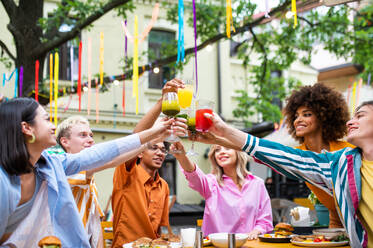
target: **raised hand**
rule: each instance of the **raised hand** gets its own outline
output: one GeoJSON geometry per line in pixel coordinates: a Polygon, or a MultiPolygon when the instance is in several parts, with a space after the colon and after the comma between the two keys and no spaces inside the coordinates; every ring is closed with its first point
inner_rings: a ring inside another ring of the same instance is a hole
{"type": "Polygon", "coordinates": [[[216,136],[213,134],[209,132],[204,132],[206,133],[200,132],[193,132],[193,133],[189,131],[189,139],[193,141],[196,141],[201,143],[210,144],[215,144],[216,142],[216,136]]]}
{"type": "Polygon", "coordinates": [[[219,116],[219,115],[214,112],[212,115],[208,113],[205,113],[204,116],[209,119],[213,122],[213,125],[209,128],[208,132],[212,133],[219,136],[224,136],[224,131],[226,131],[228,127],[228,126],[219,116]]]}
{"type": "Polygon", "coordinates": [[[183,118],[176,118],[173,120],[175,120],[172,127],[174,134],[178,136],[186,136],[188,131],[187,129],[188,127],[186,123],[187,123],[187,120],[183,118]]]}
{"type": "Polygon", "coordinates": [[[158,138],[157,139],[163,140],[171,134],[171,127],[175,121],[174,119],[169,119],[166,117],[159,119],[156,121],[151,129],[153,129],[160,135],[156,137],[158,138]]]}
{"type": "Polygon", "coordinates": [[[163,95],[167,92],[177,92],[178,90],[178,88],[184,88],[184,84],[182,80],[176,78],[167,82],[162,89],[162,95],[163,95]]]}
{"type": "Polygon", "coordinates": [[[173,154],[175,157],[176,158],[183,156],[185,156],[185,151],[184,147],[181,142],[176,142],[172,144],[170,148],[172,150],[176,150],[180,152],[173,154]]]}

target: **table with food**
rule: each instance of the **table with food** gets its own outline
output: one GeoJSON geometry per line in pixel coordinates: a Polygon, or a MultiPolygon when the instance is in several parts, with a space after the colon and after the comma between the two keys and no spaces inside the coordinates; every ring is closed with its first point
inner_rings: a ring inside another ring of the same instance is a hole
{"type": "MultiPolygon", "coordinates": [[[[235,234],[235,241],[236,247],[253,248],[270,248],[301,247],[335,247],[350,248],[348,237],[344,229],[340,228],[333,228],[317,229],[313,230],[313,234],[301,235],[293,233],[294,229],[290,224],[284,223],[280,223],[275,226],[273,233],[270,233],[259,235],[258,239],[250,240],[248,238],[248,234],[239,233],[235,234]]],[[[183,235],[165,234],[158,239],[142,238],[130,243],[123,245],[124,248],[168,248],[191,247],[196,247],[193,242],[186,242],[185,237],[180,237],[183,235]]],[[[228,233],[213,233],[203,238],[202,246],[206,248],[228,248],[228,233]]],[[[192,239],[189,233],[188,241],[192,239]]],[[[194,234],[196,233],[195,228],[188,228],[194,230],[194,234]]]]}

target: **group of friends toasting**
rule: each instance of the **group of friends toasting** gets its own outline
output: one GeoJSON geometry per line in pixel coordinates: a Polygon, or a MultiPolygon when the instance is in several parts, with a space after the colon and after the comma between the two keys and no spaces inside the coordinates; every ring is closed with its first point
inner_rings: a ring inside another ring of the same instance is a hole
{"type": "Polygon", "coordinates": [[[288,99],[284,111],[285,119],[291,135],[302,144],[296,148],[289,147],[247,134],[227,124],[214,112],[211,102],[197,99],[195,109],[192,103],[193,86],[178,79],[173,79],[165,84],[162,90],[162,96],[141,119],[130,136],[94,145],[93,134],[86,119],[81,117],[71,117],[65,120],[56,128],[49,120],[48,113],[35,101],[29,98],[16,98],[0,104],[0,246],[33,247],[45,236],[54,235],[60,239],[63,247],[99,247],[103,245],[100,224],[102,212],[97,202],[93,173],[104,169],[115,167],[113,182],[112,202],[114,233],[113,247],[121,247],[126,243],[145,237],[155,239],[160,237],[162,229],[169,229],[169,186],[158,174],[168,151],[174,155],[191,188],[199,192],[205,201],[202,229],[204,236],[215,232],[248,233],[250,240],[273,230],[272,213],[270,199],[263,180],[250,173],[246,168],[248,156],[284,175],[304,181],[330,210],[330,227],[345,227],[349,236],[351,247],[373,247],[373,101],[364,102],[355,111],[351,120],[345,100],[340,93],[320,83],[296,89],[288,99]],[[189,157],[196,153],[193,149],[186,151],[179,137],[187,137],[194,142],[211,144],[209,156],[212,171],[206,175],[189,157]],[[60,143],[65,152],[56,154],[47,149],[60,143]],[[169,148],[165,139],[172,143],[169,148]],[[160,117],[162,111],[167,117],[160,117]],[[341,141],[346,136],[347,142],[341,141]]]}

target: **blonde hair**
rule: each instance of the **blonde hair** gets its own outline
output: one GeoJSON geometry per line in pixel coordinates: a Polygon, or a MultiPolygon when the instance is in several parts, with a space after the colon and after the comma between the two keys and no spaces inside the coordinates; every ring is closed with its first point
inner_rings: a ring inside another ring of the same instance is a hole
{"type": "Polygon", "coordinates": [[[71,129],[74,125],[79,124],[84,124],[89,126],[89,121],[85,118],[81,116],[71,116],[59,124],[56,130],[57,141],[59,145],[63,148],[62,144],[60,143],[60,139],[63,137],[70,138],[71,133],[71,129]]]}
{"type": "MultiPolygon", "coordinates": [[[[236,167],[236,171],[238,179],[238,183],[242,186],[246,176],[251,173],[246,169],[246,163],[247,165],[248,158],[247,154],[243,152],[235,151],[237,156],[236,167]]],[[[215,175],[218,183],[221,186],[225,185],[224,184],[223,176],[224,172],[222,167],[218,165],[218,164],[215,157],[216,150],[218,146],[219,145],[212,145],[209,152],[208,156],[212,166],[211,171],[211,173],[215,175]]]]}

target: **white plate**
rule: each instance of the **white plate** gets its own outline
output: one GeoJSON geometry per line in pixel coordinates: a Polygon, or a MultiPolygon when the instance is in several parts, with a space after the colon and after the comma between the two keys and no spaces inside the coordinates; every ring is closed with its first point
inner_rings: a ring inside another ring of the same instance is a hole
{"type": "Polygon", "coordinates": [[[182,243],[180,242],[170,242],[170,247],[173,248],[181,248],[182,247],[182,243]]]}
{"type": "Polygon", "coordinates": [[[124,248],[132,248],[132,246],[133,242],[129,242],[131,243],[127,243],[122,246],[124,248]]]}
{"type": "MultiPolygon", "coordinates": [[[[170,247],[173,248],[181,248],[182,246],[181,242],[170,242],[170,247]]],[[[124,248],[132,248],[132,246],[133,242],[129,242],[131,243],[127,243],[122,246],[124,248]]]]}
{"type": "Polygon", "coordinates": [[[305,242],[295,241],[291,240],[291,243],[298,246],[309,247],[336,247],[341,246],[348,245],[349,242],[348,241],[332,242],[305,242]]]}

